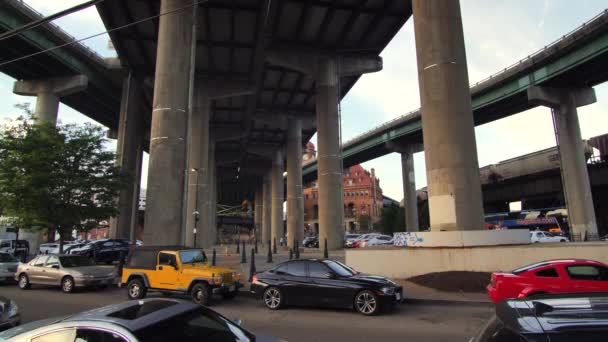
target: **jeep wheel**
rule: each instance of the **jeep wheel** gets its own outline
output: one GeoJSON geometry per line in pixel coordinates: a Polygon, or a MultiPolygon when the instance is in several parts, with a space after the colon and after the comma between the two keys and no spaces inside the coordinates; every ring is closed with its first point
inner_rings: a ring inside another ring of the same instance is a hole
{"type": "Polygon", "coordinates": [[[127,292],[128,298],[133,300],[136,299],[141,299],[145,297],[147,290],[147,289],[143,283],[140,279],[136,278],[129,281],[127,285],[127,292]]]}
{"type": "Polygon", "coordinates": [[[238,290],[234,290],[236,291],[226,293],[222,295],[222,296],[224,300],[231,300],[235,298],[238,294],[239,292],[238,290]]]}
{"type": "Polygon", "coordinates": [[[208,285],[203,283],[199,283],[195,285],[194,285],[191,291],[191,295],[194,303],[207,306],[209,304],[210,296],[210,290],[208,285]]]}

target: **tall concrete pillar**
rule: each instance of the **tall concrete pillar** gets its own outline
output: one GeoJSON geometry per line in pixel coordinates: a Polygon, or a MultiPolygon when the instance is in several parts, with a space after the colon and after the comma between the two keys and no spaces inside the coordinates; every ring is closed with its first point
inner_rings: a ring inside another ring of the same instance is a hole
{"type": "Polygon", "coordinates": [[[320,61],[318,67],[318,73],[316,81],[317,145],[318,153],[317,158],[318,172],[319,236],[320,248],[323,249],[326,240],[329,249],[343,248],[344,224],[342,170],[340,144],[340,126],[338,110],[339,98],[337,61],[331,57],[320,61]]]}
{"type": "Polygon", "coordinates": [[[258,241],[262,240],[261,239],[262,222],[263,204],[263,189],[262,191],[263,186],[261,186],[255,191],[254,200],[254,216],[255,236],[258,241]]]}
{"type": "Polygon", "coordinates": [[[132,179],[128,187],[119,193],[118,202],[119,214],[110,220],[110,237],[119,238],[131,240],[135,239],[135,229],[139,203],[139,194],[142,162],[144,131],[140,100],[143,95],[143,86],[142,81],[129,75],[123,82],[122,96],[119,120],[117,148],[117,165],[122,171],[131,175],[132,179]]]}
{"type": "Polygon", "coordinates": [[[459,1],[427,0],[412,0],[413,7],[423,130],[428,187],[431,230],[435,231],[474,230],[484,230],[484,223],[481,188],[473,119],[461,15],[459,1]]]}
{"type": "Polygon", "coordinates": [[[286,149],[287,173],[287,241],[289,246],[293,248],[294,240],[301,241],[303,237],[304,219],[304,208],[302,178],[302,121],[297,119],[293,119],[288,122],[286,149]]]}
{"type": "Polygon", "coordinates": [[[197,84],[191,121],[190,134],[189,162],[188,193],[186,224],[186,246],[194,246],[194,231],[196,227],[196,246],[205,248],[211,246],[211,241],[209,241],[208,230],[202,224],[206,222],[202,215],[207,213],[204,208],[208,201],[207,197],[210,192],[208,185],[209,177],[208,173],[209,155],[209,122],[210,102],[204,88],[197,84]]]}
{"type": "Polygon", "coordinates": [[[272,212],[271,178],[271,172],[269,171],[265,177],[263,185],[263,198],[262,227],[261,236],[263,243],[267,243],[271,238],[271,220],[272,212]]]}
{"type": "Polygon", "coordinates": [[[215,143],[214,134],[210,133],[208,164],[209,173],[208,174],[208,185],[209,189],[208,198],[208,227],[205,227],[205,231],[202,236],[206,240],[202,242],[202,246],[211,246],[216,244],[217,240],[217,190],[217,169],[215,155],[215,143]]]}
{"type": "Polygon", "coordinates": [[[279,149],[276,153],[272,163],[271,180],[271,241],[278,241],[283,235],[283,213],[284,191],[284,183],[283,176],[284,170],[283,153],[279,149]]]}
{"type": "Polygon", "coordinates": [[[360,54],[328,55],[314,51],[309,53],[288,51],[284,49],[269,49],[266,54],[266,60],[273,64],[300,71],[314,78],[316,85],[316,109],[318,154],[317,158],[319,194],[319,233],[320,247],[323,248],[326,240],[330,249],[343,248],[344,220],[342,178],[342,167],[340,145],[340,127],[338,107],[340,97],[339,90],[339,77],[344,76],[351,76],[380,71],[382,67],[382,60],[379,56],[360,54]]]}
{"type": "Polygon", "coordinates": [[[27,96],[38,96],[34,113],[34,118],[39,121],[47,121],[56,124],[57,120],[60,98],[78,92],[83,91],[88,86],[88,78],[82,75],[66,77],[54,78],[40,80],[24,80],[15,82],[13,92],[18,95],[27,96]]]}
{"type": "Polygon", "coordinates": [[[187,111],[189,88],[190,55],[192,31],[192,16],[190,11],[175,11],[191,4],[191,0],[161,0],[160,13],[170,13],[159,18],[158,42],[150,143],[150,148],[144,240],[146,244],[181,244],[183,235],[182,229],[185,224],[183,218],[186,164],[187,111]]]}
{"type": "Polygon", "coordinates": [[[561,161],[561,168],[564,191],[568,212],[568,217],[571,233],[578,234],[584,237],[590,234],[597,234],[598,232],[591,189],[578,117],[577,108],[596,102],[595,91],[591,88],[567,89],[559,89],[534,86],[527,91],[530,101],[553,108],[554,119],[557,133],[558,145],[561,161]]]}
{"type": "Polygon", "coordinates": [[[411,152],[404,152],[400,153],[401,157],[404,199],[405,219],[405,227],[407,232],[415,232],[419,231],[418,212],[415,179],[415,171],[414,166],[413,153],[411,152]]]}

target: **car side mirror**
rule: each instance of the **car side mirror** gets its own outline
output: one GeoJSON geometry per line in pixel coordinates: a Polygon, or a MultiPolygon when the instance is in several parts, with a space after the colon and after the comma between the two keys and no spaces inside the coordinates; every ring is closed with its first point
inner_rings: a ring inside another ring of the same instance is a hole
{"type": "Polygon", "coordinates": [[[326,278],[329,279],[336,279],[337,277],[336,273],[332,272],[327,272],[325,275],[326,278]]]}

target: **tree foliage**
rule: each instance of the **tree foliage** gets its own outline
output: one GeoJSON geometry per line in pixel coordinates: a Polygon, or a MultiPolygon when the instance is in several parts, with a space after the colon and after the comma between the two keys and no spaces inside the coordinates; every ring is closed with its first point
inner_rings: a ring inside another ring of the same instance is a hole
{"type": "Polygon", "coordinates": [[[362,231],[369,231],[371,227],[371,218],[369,215],[365,214],[362,214],[357,217],[357,221],[359,225],[359,229],[362,231]]]}
{"type": "Polygon", "coordinates": [[[383,208],[381,212],[380,223],[380,228],[381,232],[388,235],[392,235],[392,233],[397,232],[404,231],[405,219],[405,215],[404,208],[403,208],[393,203],[390,206],[383,208]]]}
{"type": "Polygon", "coordinates": [[[102,127],[90,124],[80,125],[54,125],[47,122],[34,122],[31,117],[21,117],[9,123],[0,133],[0,206],[3,207],[6,215],[17,217],[21,226],[54,227],[62,238],[74,229],[87,230],[95,226],[101,221],[118,214],[115,200],[120,190],[128,185],[129,175],[123,173],[115,164],[115,154],[105,148],[106,139],[102,127]]]}

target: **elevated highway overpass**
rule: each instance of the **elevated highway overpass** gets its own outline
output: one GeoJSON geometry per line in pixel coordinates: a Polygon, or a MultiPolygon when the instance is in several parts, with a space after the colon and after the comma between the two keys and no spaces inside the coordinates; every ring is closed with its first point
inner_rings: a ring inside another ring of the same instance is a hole
{"type": "MultiPolygon", "coordinates": [[[[540,105],[528,99],[527,91],[530,86],[539,85],[559,88],[580,87],[592,87],[608,80],[608,9],[558,40],[515,64],[471,86],[471,94],[475,125],[480,125],[531,109],[540,105]]],[[[345,142],[342,146],[343,163],[345,168],[395,152],[387,143],[394,142],[409,144],[422,144],[422,126],[420,110],[415,110],[377,127],[345,142]]],[[[317,179],[317,161],[313,160],[303,165],[304,183],[317,179]]]]}
{"type": "MultiPolygon", "coordinates": [[[[340,0],[233,0],[229,2],[216,0],[106,0],[95,5],[118,53],[119,63],[109,64],[73,42],[72,38],[49,23],[2,42],[0,70],[18,79],[14,92],[38,96],[37,111],[40,103],[61,101],[116,131],[120,167],[136,175],[134,187],[120,193],[121,214],[113,224],[113,236],[131,236],[142,150],[150,148],[145,243],[179,243],[209,245],[215,238],[216,202],[239,203],[244,198],[256,197],[256,227],[260,227],[264,241],[282,234],[283,174],[287,169],[288,235],[297,237],[303,229],[302,180],[319,174],[320,214],[320,240],[335,249],[343,245],[342,172],[338,103],[363,73],[382,70],[381,51],[411,16],[417,16],[415,26],[420,84],[429,90],[421,93],[422,111],[393,122],[344,145],[344,165],[355,164],[387,153],[392,149],[420,144],[425,126],[428,173],[438,174],[429,180],[432,207],[449,209],[432,211],[436,230],[482,230],[483,216],[473,127],[544,103],[562,108],[564,120],[570,120],[577,107],[595,99],[590,88],[606,79],[606,13],[550,47],[487,81],[473,87],[471,104],[459,3],[434,0],[340,0]],[[302,178],[302,145],[317,133],[319,163],[307,165],[302,178]],[[527,99],[528,88],[539,85],[545,87],[535,93],[537,103],[527,99]],[[202,230],[197,237],[197,213],[203,214],[202,230]],[[67,78],[78,82],[72,87],[56,85],[67,78]]],[[[583,182],[570,189],[589,188],[576,152],[580,143],[578,125],[559,124],[568,168],[575,171],[566,179],[583,182]]],[[[0,3],[0,33],[37,18],[35,13],[15,0],[0,3]]]]}

